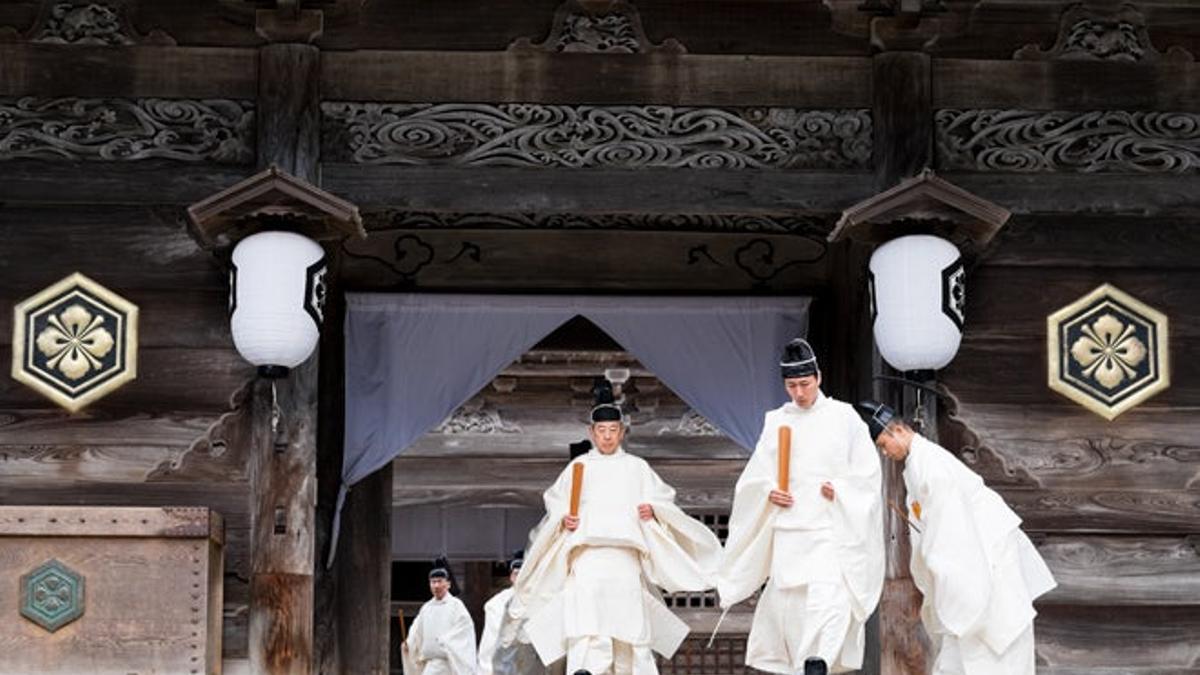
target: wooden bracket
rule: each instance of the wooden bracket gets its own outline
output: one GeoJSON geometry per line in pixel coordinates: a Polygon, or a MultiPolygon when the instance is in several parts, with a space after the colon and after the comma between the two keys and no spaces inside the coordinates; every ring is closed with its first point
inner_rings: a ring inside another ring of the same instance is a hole
{"type": "Polygon", "coordinates": [[[262,228],[263,221],[269,221],[273,228],[291,230],[317,240],[335,240],[351,236],[364,239],[366,235],[358,207],[272,165],[267,169],[188,207],[187,211],[192,227],[193,237],[207,250],[223,248],[262,228]]]}

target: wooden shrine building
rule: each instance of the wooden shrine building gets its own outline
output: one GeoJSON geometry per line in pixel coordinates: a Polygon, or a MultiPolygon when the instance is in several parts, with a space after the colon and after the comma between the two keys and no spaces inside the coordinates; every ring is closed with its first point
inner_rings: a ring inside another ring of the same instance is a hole
{"type": "MultiPolygon", "coordinates": [[[[808,298],[808,335],[822,357],[825,392],[846,401],[879,396],[925,416],[926,428],[1015,508],[1060,585],[1037,602],[1037,668],[1046,675],[1200,673],[1200,13],[1191,0],[0,0],[0,354],[14,366],[0,382],[0,673],[82,672],[66,653],[95,673],[396,673],[396,614],[424,599],[429,558],[447,552],[477,623],[483,602],[504,580],[503,561],[541,515],[541,493],[566,462],[568,442],[582,437],[593,377],[616,377],[634,414],[630,446],[678,489],[680,504],[721,534],[745,453],[611,336],[580,317],[547,335],[403,453],[344,493],[336,556],[327,568],[344,465],[346,298],[358,293],[579,296],[808,298]],[[956,231],[966,277],[961,348],[935,380],[945,397],[915,401],[875,350],[867,267],[875,245],[899,232],[956,231]],[[316,353],[282,380],[263,379],[233,346],[230,249],[252,231],[299,228],[319,242],[329,267],[308,291],[321,332],[316,353]],[[153,653],[159,640],[176,661],[131,662],[132,654],[153,653]]],[[[866,673],[921,674],[930,668],[902,521],[887,515],[888,583],[869,638],[866,673]]],[[[739,607],[706,650],[717,613],[711,593],[667,598],[694,631],[664,674],[741,674],[750,613],[739,607]]],[[[892,499],[903,486],[894,468],[884,474],[892,499]]]]}

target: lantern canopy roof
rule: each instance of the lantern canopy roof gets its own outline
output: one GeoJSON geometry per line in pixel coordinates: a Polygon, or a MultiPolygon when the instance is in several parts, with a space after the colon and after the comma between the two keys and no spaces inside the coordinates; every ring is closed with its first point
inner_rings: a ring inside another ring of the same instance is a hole
{"type": "Polygon", "coordinates": [[[866,244],[878,244],[906,234],[925,233],[944,237],[959,246],[979,251],[985,247],[1011,216],[1009,211],[939,177],[931,169],[925,169],[920,175],[902,181],[893,187],[845,210],[828,239],[832,242],[847,238],[866,244]]]}
{"type": "Polygon", "coordinates": [[[272,227],[297,232],[315,240],[341,239],[348,236],[365,237],[361,216],[356,206],[272,165],[267,169],[190,206],[187,211],[196,237],[202,246],[209,249],[225,247],[264,227],[264,222],[271,222],[272,227]]]}

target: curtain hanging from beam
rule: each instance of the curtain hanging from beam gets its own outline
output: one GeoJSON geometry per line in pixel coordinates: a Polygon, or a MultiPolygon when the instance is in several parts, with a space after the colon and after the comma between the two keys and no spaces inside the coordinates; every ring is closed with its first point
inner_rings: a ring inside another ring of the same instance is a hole
{"type": "MultiPolygon", "coordinates": [[[[524,295],[348,294],[345,327],[345,447],[338,515],[349,487],[394,459],[496,377],[507,366],[559,326],[576,316],[583,316],[604,330],[693,408],[749,453],[758,439],[764,412],[786,400],[779,378],[778,357],[784,343],[807,332],[809,298],[554,296],[524,295]]],[[[335,516],[333,550],[338,528],[335,516]]]]}

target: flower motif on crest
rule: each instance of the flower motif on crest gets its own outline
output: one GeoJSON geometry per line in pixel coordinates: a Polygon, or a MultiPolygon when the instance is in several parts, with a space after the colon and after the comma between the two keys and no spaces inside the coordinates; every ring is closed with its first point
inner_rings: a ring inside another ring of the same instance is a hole
{"type": "Polygon", "coordinates": [[[1131,324],[1124,324],[1111,314],[1104,314],[1093,323],[1082,327],[1082,336],[1073,343],[1070,349],[1071,356],[1083,367],[1083,374],[1096,380],[1109,389],[1119,386],[1125,379],[1136,377],[1136,368],[1147,356],[1146,346],[1134,335],[1135,329],[1131,324]]]}
{"type": "Polygon", "coordinates": [[[71,412],[75,412],[136,378],[138,307],[80,273],[74,273],[27,298],[14,306],[12,377],[51,399],[71,412]]]}
{"type": "Polygon", "coordinates": [[[1047,316],[1047,346],[1048,384],[1050,388],[1109,420],[1135,407],[1169,386],[1169,321],[1167,316],[1109,284],[1103,284],[1084,296],[1047,316]]]}
{"type": "Polygon", "coordinates": [[[113,336],[104,326],[105,320],[100,316],[95,316],[81,305],[73,303],[60,314],[49,316],[48,325],[36,338],[37,349],[49,360],[45,364],[52,369],[56,369],[73,380],[77,380],[88,374],[90,370],[101,367],[101,361],[111,350],[115,343],[113,336]]]}

